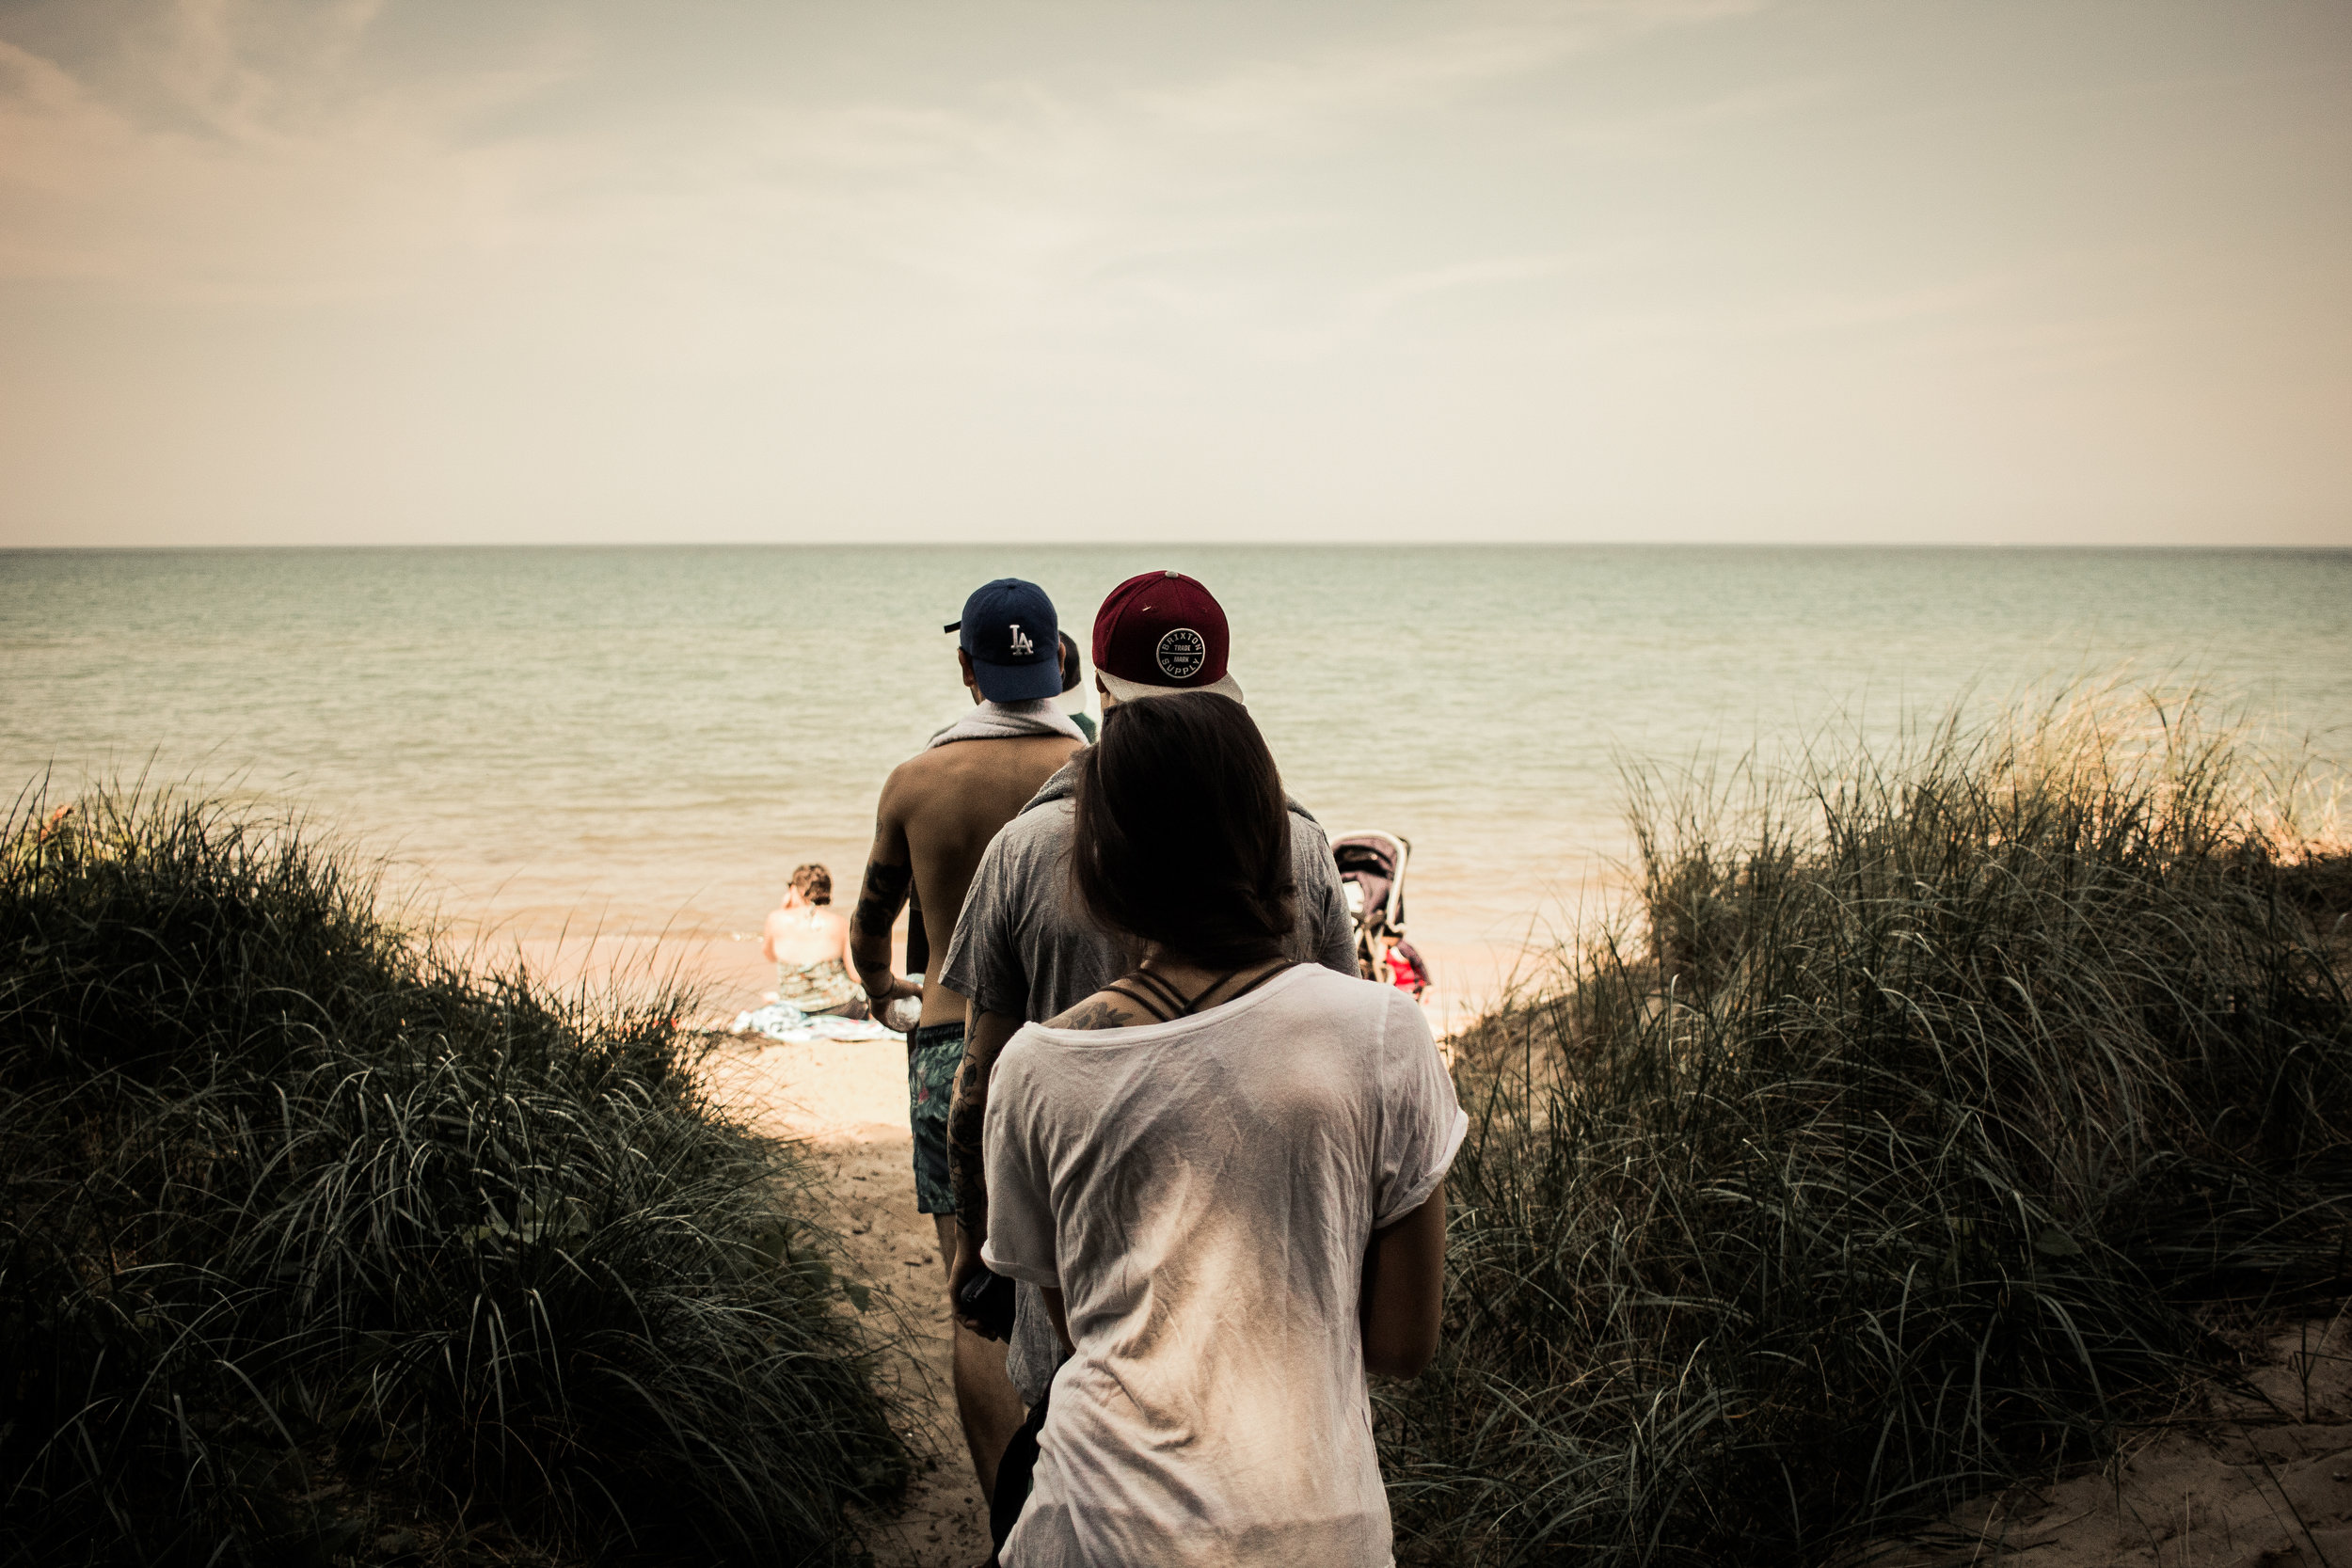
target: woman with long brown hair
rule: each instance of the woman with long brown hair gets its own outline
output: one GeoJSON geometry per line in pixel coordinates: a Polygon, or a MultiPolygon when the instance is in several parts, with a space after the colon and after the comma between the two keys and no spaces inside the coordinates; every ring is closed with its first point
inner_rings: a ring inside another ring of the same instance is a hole
{"type": "Polygon", "coordinates": [[[1390,1518],[1372,1437],[1365,1372],[1412,1375],[1438,1343],[1444,1237],[1442,1179],[1467,1124],[1420,1009],[1397,990],[1282,959],[1294,896],[1283,792],[1272,757],[1244,707],[1219,695],[1197,694],[1120,703],[1079,765],[1070,894],[1127,942],[1136,962],[1124,975],[1064,1013],[1018,1033],[998,1060],[985,1126],[990,1267],[1041,1286],[1072,1356],[1054,1379],[1038,1438],[1032,1490],[1000,1554],[1008,1568],[1180,1563],[1383,1568],[1391,1562],[1390,1518]]]}

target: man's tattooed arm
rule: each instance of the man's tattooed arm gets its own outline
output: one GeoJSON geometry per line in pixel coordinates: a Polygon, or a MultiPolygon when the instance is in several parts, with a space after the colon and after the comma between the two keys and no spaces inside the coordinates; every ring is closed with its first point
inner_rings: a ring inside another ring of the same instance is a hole
{"type": "Polygon", "coordinates": [[[990,1078],[999,1052],[1020,1026],[1020,1020],[975,1008],[962,1061],[957,1074],[947,1119],[946,1139],[951,1185],[959,1224],[976,1247],[987,1233],[987,1202],[982,1138],[990,1078]]]}
{"type": "MultiPolygon", "coordinates": [[[[1020,1025],[1020,1019],[975,1007],[971,1013],[964,1053],[956,1076],[946,1124],[947,1157],[958,1222],[974,1255],[987,1233],[987,1198],[985,1183],[983,1135],[990,1080],[996,1058],[1020,1025]]],[[[1139,1010],[1124,1007],[1119,1001],[1096,996],[1053,1021],[1055,1026],[1080,1029],[1112,1028],[1143,1019],[1139,1010]]]]}
{"type": "Polygon", "coordinates": [[[850,922],[850,948],[861,981],[871,995],[880,996],[890,993],[895,980],[890,960],[890,932],[900,909],[905,905],[913,879],[913,866],[869,860],[865,871],[862,891],[850,922]]]}
{"type": "MultiPolygon", "coordinates": [[[[990,1078],[998,1053],[1021,1025],[1017,1018],[975,1008],[951,1098],[946,1131],[950,1180],[960,1223],[976,1240],[986,1235],[986,1199],[982,1138],[990,1078]]],[[[1114,998],[1092,997],[1052,1021],[1053,1026],[1076,1029],[1113,1028],[1146,1020],[1141,1012],[1114,998]]]]}

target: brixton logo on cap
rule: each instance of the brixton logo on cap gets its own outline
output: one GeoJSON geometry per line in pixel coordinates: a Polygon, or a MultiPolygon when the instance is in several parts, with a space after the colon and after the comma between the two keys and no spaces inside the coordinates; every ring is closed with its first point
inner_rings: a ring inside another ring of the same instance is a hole
{"type": "Polygon", "coordinates": [[[1205,661],[1208,647],[1200,632],[1189,627],[1179,627],[1167,632],[1159,641],[1155,651],[1156,663],[1163,673],[1174,680],[1189,679],[1200,672],[1205,661]]]}

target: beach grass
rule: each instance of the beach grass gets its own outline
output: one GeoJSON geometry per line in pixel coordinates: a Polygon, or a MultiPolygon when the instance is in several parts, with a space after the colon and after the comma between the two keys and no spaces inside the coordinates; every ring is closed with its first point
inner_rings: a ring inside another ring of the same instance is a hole
{"type": "Polygon", "coordinates": [[[2352,1011],[2344,991],[2352,863],[2280,817],[2293,790],[2238,734],[2204,723],[2198,705],[2082,694],[1979,724],[1947,720],[1886,752],[1831,746],[1785,772],[1633,783],[1640,895],[1627,918],[1563,952],[1558,973],[1466,1036],[1457,1074],[1473,1128],[1453,1173],[1446,1346],[1429,1373],[1377,1394],[1379,1430],[1403,1560],[1431,1563],[1820,1563],[1939,1516],[1964,1497],[2106,1454],[2129,1424],[2173,1409],[2199,1377],[2225,1376],[2265,1322],[2328,1308],[2352,1283],[2352,1011]]]}
{"type": "Polygon", "coordinates": [[[171,1564],[631,1560],[746,1563],[856,1561],[846,1505],[888,1504],[907,1477],[903,1423],[874,1376],[880,1339],[795,1196],[801,1174],[789,1150],[733,1125],[704,1099],[675,1022],[680,1002],[556,994],[521,973],[478,974],[379,911],[369,876],[296,828],[217,804],[123,791],[88,794],[61,816],[28,793],[0,832],[0,1548],[9,1561],[171,1564]]]}

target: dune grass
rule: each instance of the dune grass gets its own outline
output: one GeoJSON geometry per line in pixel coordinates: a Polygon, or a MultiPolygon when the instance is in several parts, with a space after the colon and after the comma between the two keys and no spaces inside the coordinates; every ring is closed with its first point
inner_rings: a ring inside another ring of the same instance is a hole
{"type": "Polygon", "coordinates": [[[876,1345],[827,1262],[826,1240],[796,1215],[789,1153],[730,1124],[701,1099],[662,997],[634,1007],[555,996],[521,974],[474,974],[376,911],[371,881],[298,832],[215,805],[99,793],[59,820],[28,799],[0,832],[0,1550],[14,1561],[180,1564],[586,1560],[759,1563],[855,1560],[844,1504],[886,1501],[903,1483],[908,1460],[871,1372],[876,1345]]]}
{"type": "Polygon", "coordinates": [[[1565,956],[1559,982],[1492,1017],[1469,1039],[1460,1076],[1474,1129],[1454,1170],[1447,1347],[1431,1373],[1379,1397],[1384,1459],[1406,1561],[1502,1563],[1815,1563],[1994,1485],[2102,1453],[2122,1424],[2167,1408],[2194,1376],[2226,1369],[2242,1329],[2352,1289],[2352,1026],[2340,939],[2352,877],[2264,812],[2278,791],[2233,736],[2201,728],[2196,709],[2082,700],[1974,729],[1949,721],[1888,760],[1848,750],[1778,781],[1637,786],[1639,916],[1565,956]]]}

